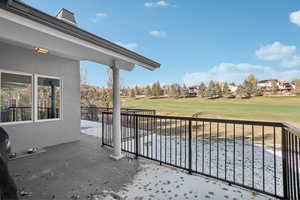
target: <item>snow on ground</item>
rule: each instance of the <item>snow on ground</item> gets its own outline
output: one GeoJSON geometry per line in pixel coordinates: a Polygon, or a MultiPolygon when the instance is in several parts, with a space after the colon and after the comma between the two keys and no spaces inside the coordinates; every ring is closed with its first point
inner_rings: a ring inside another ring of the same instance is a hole
{"type": "Polygon", "coordinates": [[[81,132],[87,135],[90,135],[100,137],[102,136],[102,123],[91,121],[85,120],[81,120],[81,132]]]}
{"type": "MultiPolygon", "coordinates": [[[[219,138],[219,139],[214,138],[210,139],[194,138],[192,141],[192,170],[202,172],[225,179],[225,170],[226,172],[226,179],[232,181],[262,190],[264,185],[265,191],[273,193],[276,185],[277,194],[282,194],[282,166],[280,152],[276,152],[275,157],[273,151],[265,148],[264,151],[261,145],[251,145],[251,142],[236,138],[236,140],[219,138]],[[274,168],[274,158],[276,161],[276,168],[274,168]],[[264,156],[265,162],[262,162],[264,156]],[[242,176],[244,173],[244,181],[242,176]]],[[[147,191],[149,194],[149,199],[161,199],[159,198],[151,198],[150,194],[158,197],[167,196],[168,192],[174,195],[176,194],[168,190],[181,191],[177,187],[172,189],[173,185],[180,182],[179,187],[186,185],[184,192],[178,192],[176,198],[170,196],[162,199],[186,199],[187,194],[189,199],[193,199],[191,195],[197,196],[204,195],[201,199],[228,199],[225,197],[220,198],[216,195],[231,195],[230,199],[264,199],[259,196],[251,196],[252,192],[248,192],[250,196],[243,196],[246,198],[241,198],[241,195],[248,195],[248,193],[239,194],[232,189],[230,192],[224,189],[224,184],[220,181],[209,181],[205,179],[193,176],[189,176],[183,180],[178,179],[181,172],[167,168],[158,166],[152,164],[145,167],[137,176],[136,185],[128,188],[126,193],[123,190],[124,195],[131,197],[137,194],[142,194],[147,196],[147,191]],[[160,177],[160,182],[153,183],[148,180],[152,176],[160,177]],[[169,179],[173,184],[166,184],[164,181],[169,179]],[[142,189],[138,189],[138,185],[143,184],[142,189]],[[212,193],[208,193],[208,188],[212,188],[212,193]],[[217,186],[218,192],[213,189],[217,186]],[[151,190],[147,190],[151,186],[151,190]],[[165,171],[165,173],[160,172],[165,171]]],[[[154,134],[145,135],[144,139],[142,135],[147,134],[142,130],[140,130],[139,152],[144,156],[160,160],[186,168],[188,165],[188,141],[183,138],[172,136],[162,136],[154,134]]],[[[101,123],[86,121],[82,121],[82,132],[86,134],[101,137],[102,133],[101,123]]],[[[122,126],[123,137],[127,138],[123,143],[123,148],[133,152],[135,147],[133,136],[134,131],[122,126]]]]}
{"type": "MultiPolygon", "coordinates": [[[[276,150],[275,155],[273,150],[258,144],[252,145],[252,141],[246,139],[238,138],[233,139],[227,138],[203,138],[199,137],[192,139],[192,170],[195,171],[237,183],[263,191],[271,193],[283,194],[282,169],[282,160],[280,151],[276,150]]],[[[161,135],[141,130],[139,130],[139,154],[151,159],[159,160],[174,165],[182,167],[187,169],[189,161],[188,153],[189,149],[189,141],[179,134],[171,136],[161,135]]],[[[122,148],[131,152],[135,152],[134,130],[122,127],[123,137],[128,139],[123,141],[122,148]]],[[[111,142],[111,139],[105,142],[111,142]]]]}
{"type": "Polygon", "coordinates": [[[192,200],[221,200],[225,199],[236,200],[269,200],[273,198],[237,187],[230,186],[226,183],[202,176],[195,176],[189,175],[181,170],[178,169],[161,166],[157,164],[147,162],[141,165],[141,168],[134,178],[132,183],[125,185],[120,191],[116,193],[109,191],[104,192],[100,195],[95,195],[94,200],[100,199],[107,200],[115,199],[124,200],[183,200],[187,199],[192,200]]]}
{"type": "MultiPolygon", "coordinates": [[[[217,177],[258,189],[273,193],[275,192],[275,185],[277,194],[282,194],[282,157],[276,156],[268,150],[263,151],[262,146],[250,145],[252,144],[244,140],[244,145],[242,139],[230,139],[218,138],[220,139],[213,138],[211,139],[193,138],[192,143],[192,169],[195,171],[200,172],[217,177]]],[[[157,160],[161,160],[167,163],[172,164],[186,168],[188,168],[188,141],[183,138],[172,136],[162,137],[154,135],[152,136],[152,142],[141,145],[139,152],[143,155],[157,160]]],[[[143,144],[143,139],[141,139],[141,144],[143,144]]]]}

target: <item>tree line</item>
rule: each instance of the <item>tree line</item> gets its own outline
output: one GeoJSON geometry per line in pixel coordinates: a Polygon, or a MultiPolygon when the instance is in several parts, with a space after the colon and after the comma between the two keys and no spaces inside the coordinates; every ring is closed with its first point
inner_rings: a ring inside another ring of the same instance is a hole
{"type": "MultiPolygon", "coordinates": [[[[181,85],[177,83],[166,85],[161,85],[159,81],[155,82],[154,84],[143,86],[139,86],[129,87],[121,89],[121,95],[124,97],[137,98],[141,98],[145,97],[150,98],[162,98],[166,97],[177,98],[183,98],[188,97],[197,96],[210,99],[222,98],[250,98],[253,96],[260,96],[264,95],[264,90],[260,87],[258,87],[258,81],[253,74],[249,74],[246,78],[242,83],[237,85],[232,82],[226,82],[210,81],[206,86],[205,82],[193,87],[187,87],[185,84],[181,85]]],[[[112,75],[110,70],[107,70],[108,79],[106,87],[96,87],[90,86],[86,83],[84,75],[81,82],[82,83],[81,90],[81,102],[82,106],[88,106],[92,105],[108,107],[112,107],[112,75]]],[[[276,94],[278,88],[276,80],[271,80],[271,85],[270,89],[272,94],[276,94]]],[[[291,82],[296,86],[296,90],[300,95],[300,78],[291,82]]]]}
{"type": "Polygon", "coordinates": [[[158,82],[151,85],[143,86],[137,86],[130,88],[126,88],[122,90],[122,95],[127,96],[132,98],[141,96],[152,97],[159,97],[163,96],[168,97],[175,97],[179,98],[180,97],[195,96],[206,97],[211,99],[224,97],[229,98],[239,97],[244,98],[248,98],[252,96],[263,96],[263,91],[257,85],[258,81],[251,73],[242,84],[236,85],[233,83],[213,81],[210,81],[208,85],[202,83],[198,86],[192,87],[188,87],[185,85],[175,84],[166,85],[160,86],[162,85],[158,82]]]}

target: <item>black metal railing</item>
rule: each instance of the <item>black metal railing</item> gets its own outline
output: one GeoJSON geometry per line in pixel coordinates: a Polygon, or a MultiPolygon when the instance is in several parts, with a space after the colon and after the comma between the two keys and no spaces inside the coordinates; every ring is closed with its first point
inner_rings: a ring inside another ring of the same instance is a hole
{"type": "Polygon", "coordinates": [[[299,177],[300,157],[300,153],[299,155],[300,147],[300,130],[288,124],[284,124],[282,137],[283,149],[283,166],[284,170],[283,172],[284,192],[286,195],[285,197],[288,199],[299,200],[300,198],[300,181],[299,177]]]}
{"type": "MultiPolygon", "coordinates": [[[[101,107],[92,106],[90,107],[81,107],[81,119],[84,120],[97,121],[101,121],[102,113],[103,112],[113,112],[113,108],[101,107]]],[[[136,114],[156,115],[156,111],[155,110],[145,109],[139,109],[125,108],[121,108],[121,113],[136,114]]]]}
{"type": "MultiPolygon", "coordinates": [[[[283,123],[271,122],[215,119],[166,116],[145,115],[122,113],[121,116],[122,125],[121,129],[122,145],[122,150],[133,154],[137,157],[141,157],[186,170],[190,173],[195,173],[205,175],[211,177],[255,191],[263,193],[277,198],[286,199],[299,199],[299,155],[300,141],[299,139],[300,131],[283,123]]],[[[108,112],[102,112],[102,144],[108,146],[113,146],[112,120],[112,113],[108,112]]]]}
{"type": "Polygon", "coordinates": [[[40,120],[47,119],[59,118],[60,116],[60,110],[61,109],[57,108],[55,110],[54,112],[53,109],[49,107],[38,107],[38,116],[40,120]]]}
{"type": "MultiPolygon", "coordinates": [[[[32,120],[32,107],[22,107],[18,106],[20,107],[10,107],[2,108],[1,111],[1,122],[13,122],[24,121],[28,121],[32,120]]],[[[54,114],[52,109],[48,107],[38,107],[38,113],[39,119],[46,119],[59,118],[60,113],[58,108],[56,108],[56,112],[54,114]]]]}
{"type": "Polygon", "coordinates": [[[27,121],[32,120],[32,108],[30,107],[9,107],[5,108],[2,108],[1,111],[1,122],[8,122],[23,121],[27,121]]]}

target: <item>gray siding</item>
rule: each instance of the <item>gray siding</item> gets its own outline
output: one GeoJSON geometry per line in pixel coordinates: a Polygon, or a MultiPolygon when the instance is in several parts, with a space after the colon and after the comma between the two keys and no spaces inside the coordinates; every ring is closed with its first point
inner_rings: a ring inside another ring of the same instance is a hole
{"type": "Polygon", "coordinates": [[[45,147],[79,140],[80,134],[80,62],[51,55],[36,55],[33,50],[31,50],[7,44],[0,42],[0,69],[37,74],[60,77],[63,83],[62,108],[62,120],[45,122],[35,122],[22,124],[6,125],[1,126],[9,133],[12,143],[12,152],[19,152],[32,147],[45,147]]]}

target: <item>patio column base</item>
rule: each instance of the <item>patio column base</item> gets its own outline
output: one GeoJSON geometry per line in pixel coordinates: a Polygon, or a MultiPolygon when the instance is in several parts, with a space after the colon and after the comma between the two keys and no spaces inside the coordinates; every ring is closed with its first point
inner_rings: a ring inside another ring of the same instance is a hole
{"type": "Polygon", "coordinates": [[[122,159],[123,157],[124,159],[124,155],[120,155],[118,156],[114,155],[110,155],[110,158],[117,161],[122,159]]]}

